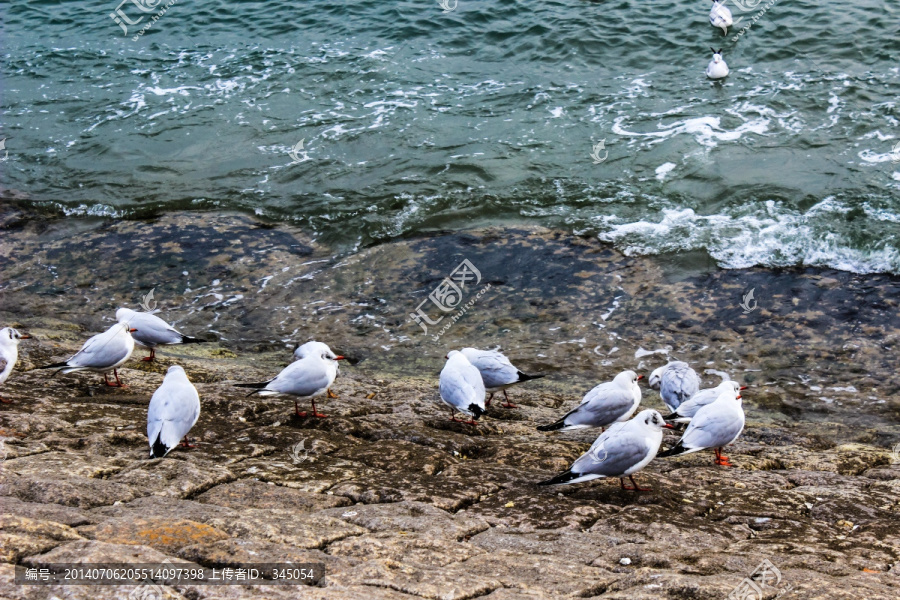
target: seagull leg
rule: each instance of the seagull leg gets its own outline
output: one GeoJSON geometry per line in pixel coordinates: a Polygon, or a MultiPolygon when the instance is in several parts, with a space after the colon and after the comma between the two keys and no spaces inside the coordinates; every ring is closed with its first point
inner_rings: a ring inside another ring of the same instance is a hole
{"type": "Polygon", "coordinates": [[[339,397],[336,395],[328,388],[327,393],[327,397],[329,398],[336,399],[339,397]]]}
{"type": "Polygon", "coordinates": [[[123,388],[128,387],[122,383],[120,380],[116,369],[114,369],[114,373],[116,380],[116,384],[109,383],[107,374],[104,375],[106,381],[106,385],[110,387],[116,387],[123,388]]]}
{"type": "Polygon", "coordinates": [[[507,408],[517,408],[519,407],[510,402],[507,393],[505,389],[504,388],[503,392],[506,402],[503,404],[501,404],[502,407],[507,408]]]}
{"type": "Polygon", "coordinates": [[[490,404],[494,394],[494,392],[491,392],[489,397],[488,398],[485,403],[486,406],[490,406],[490,404]]]}
{"type": "Polygon", "coordinates": [[[142,358],[142,361],[150,362],[154,361],[155,357],[155,348],[150,348],[150,355],[147,357],[142,358]]]}
{"type": "Polygon", "coordinates": [[[186,436],[185,437],[180,444],[181,447],[190,448],[196,448],[196,445],[192,444],[190,438],[186,436]]]}
{"type": "Polygon", "coordinates": [[[311,400],[312,406],[312,414],[311,416],[318,418],[327,418],[327,415],[317,412],[316,405],[314,399],[311,400]]]}
{"type": "Polygon", "coordinates": [[[632,475],[629,475],[629,480],[633,483],[634,487],[633,489],[636,491],[652,491],[652,488],[647,487],[645,488],[640,487],[635,480],[632,475]]]}
{"type": "Polygon", "coordinates": [[[715,451],[716,457],[715,464],[722,466],[733,467],[734,465],[729,461],[728,457],[723,455],[721,448],[716,448],[715,451]]]}
{"type": "Polygon", "coordinates": [[[295,398],[295,415],[302,418],[307,416],[307,412],[305,411],[299,411],[299,407],[297,402],[295,398]]]}
{"type": "Polygon", "coordinates": [[[625,481],[624,478],[620,478],[620,484],[622,489],[625,490],[633,490],[634,488],[625,485],[625,481]]]}

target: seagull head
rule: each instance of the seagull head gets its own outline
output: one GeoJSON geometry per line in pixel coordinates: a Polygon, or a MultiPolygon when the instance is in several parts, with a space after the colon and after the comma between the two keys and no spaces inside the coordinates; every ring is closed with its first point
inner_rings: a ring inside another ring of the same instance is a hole
{"type": "Polygon", "coordinates": [[[661,378],[664,372],[668,365],[663,366],[658,368],[653,371],[648,379],[648,383],[651,388],[657,390],[660,388],[661,382],[661,378]]]}
{"type": "Polygon", "coordinates": [[[658,411],[651,409],[647,409],[640,412],[634,419],[636,421],[645,427],[658,430],[665,428],[673,429],[674,426],[666,422],[658,411]]]}
{"type": "Polygon", "coordinates": [[[118,323],[121,327],[123,332],[132,333],[138,331],[136,328],[132,328],[127,321],[126,321],[118,323]]]}
{"type": "Polygon", "coordinates": [[[5,328],[0,331],[0,343],[7,345],[12,345],[17,346],[22,339],[29,339],[32,337],[26,334],[22,334],[17,330],[13,328],[5,328]]]}
{"type": "Polygon", "coordinates": [[[717,64],[723,61],[721,54],[723,49],[716,50],[710,47],[711,52],[712,50],[713,56],[713,62],[717,64]]]}
{"type": "Polygon", "coordinates": [[[637,385],[637,381],[644,377],[630,370],[626,370],[618,374],[612,381],[621,387],[630,389],[637,385]]]}
{"type": "Polygon", "coordinates": [[[121,323],[129,321],[135,313],[135,311],[131,309],[123,307],[118,309],[115,315],[117,321],[121,323]]]}

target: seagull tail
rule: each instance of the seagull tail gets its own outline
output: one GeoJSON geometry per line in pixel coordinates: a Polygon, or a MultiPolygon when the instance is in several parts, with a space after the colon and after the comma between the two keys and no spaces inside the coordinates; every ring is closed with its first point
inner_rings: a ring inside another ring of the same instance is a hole
{"type": "Polygon", "coordinates": [[[208,343],[208,340],[182,335],[181,343],[183,344],[204,343],[208,343]]]}
{"type": "Polygon", "coordinates": [[[563,417],[563,418],[554,423],[547,425],[538,426],[536,430],[543,431],[554,431],[562,429],[566,427],[565,418],[567,417],[563,417]]]}
{"type": "Polygon", "coordinates": [[[151,446],[150,453],[150,458],[162,458],[168,453],[170,449],[166,447],[166,445],[162,443],[161,438],[161,432],[157,436],[157,438],[151,446]]]}
{"type": "Polygon", "coordinates": [[[545,374],[531,375],[526,374],[520,371],[517,372],[518,378],[518,382],[522,382],[527,381],[534,380],[542,378],[546,376],[545,374]]]}
{"type": "Polygon", "coordinates": [[[688,449],[684,447],[680,440],[676,445],[669,449],[663,452],[658,453],[656,457],[662,457],[677,456],[684,453],[688,451],[688,449]]]}
{"type": "Polygon", "coordinates": [[[548,480],[540,482],[537,485],[543,486],[563,484],[571,482],[576,479],[580,478],[582,474],[573,472],[569,470],[548,480]]]}
{"type": "Polygon", "coordinates": [[[69,366],[67,362],[59,362],[61,363],[56,363],[48,365],[37,367],[37,369],[63,368],[67,367],[69,366]]]}
{"type": "Polygon", "coordinates": [[[666,423],[671,423],[669,424],[676,422],[679,418],[683,418],[677,412],[673,412],[668,415],[664,416],[663,418],[666,423]]]}

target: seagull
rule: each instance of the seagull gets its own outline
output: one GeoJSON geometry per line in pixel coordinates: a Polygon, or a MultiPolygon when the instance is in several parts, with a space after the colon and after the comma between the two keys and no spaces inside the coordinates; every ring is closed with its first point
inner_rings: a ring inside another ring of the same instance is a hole
{"type": "Polygon", "coordinates": [[[633,371],[627,370],[620,373],[610,382],[599,384],[585,395],[580,405],[553,424],[536,427],[541,431],[568,430],[592,427],[604,427],[616,422],[628,420],[640,404],[641,390],[636,382],[644,377],[638,375],[633,371]]]}
{"type": "Polygon", "coordinates": [[[741,391],[747,389],[746,386],[742,386],[737,382],[728,380],[721,382],[717,387],[702,390],[692,396],[691,398],[680,405],[675,412],[665,417],[666,422],[688,423],[702,407],[708,405],[717,400],[720,395],[730,392],[739,397],[741,391]]]}
{"type": "Polygon", "coordinates": [[[722,452],[723,447],[735,441],[743,430],[745,419],[740,394],[736,397],[731,389],[722,394],[712,403],[700,408],[694,416],[678,443],[668,450],[659,454],[660,457],[676,456],[695,452],[714,447],[716,456],[715,464],[723,466],[733,466],[722,452]]]}
{"type": "Polygon", "coordinates": [[[709,16],[709,20],[712,26],[722,29],[723,35],[727,35],[727,28],[733,24],[733,17],[731,11],[724,5],[724,1],[713,0],[712,7],[709,16]]]}
{"type": "Polygon", "coordinates": [[[722,49],[717,50],[710,48],[713,53],[713,57],[706,70],[706,76],[711,79],[720,79],[724,78],[730,73],[727,65],[722,57],[722,49]]]}
{"type": "MultiPolygon", "coordinates": [[[[0,384],[2,384],[7,380],[13,369],[18,359],[18,345],[22,339],[30,339],[31,335],[21,334],[18,330],[8,327],[0,330],[0,384]]],[[[12,400],[7,400],[0,397],[0,402],[10,404],[12,400]]]]}
{"type": "Polygon", "coordinates": [[[494,393],[502,390],[507,403],[500,405],[506,408],[519,408],[509,401],[506,388],[519,383],[544,377],[544,375],[527,375],[513,366],[507,357],[498,351],[484,351],[473,348],[464,348],[460,351],[480,372],[484,385],[490,396],[484,404],[489,406],[494,393]]]}
{"type": "MultiPolygon", "coordinates": [[[[293,353],[293,359],[296,361],[304,358],[311,354],[327,352],[331,352],[330,347],[325,343],[314,341],[310,341],[296,347],[293,353]]],[[[326,393],[326,397],[335,399],[338,398],[329,388],[326,393]]],[[[347,360],[347,357],[342,357],[343,359],[347,360]]]]}
{"type": "Polygon", "coordinates": [[[477,419],[485,413],[485,386],[480,372],[468,359],[465,354],[455,350],[449,352],[446,357],[447,361],[440,374],[439,387],[441,400],[451,407],[451,420],[474,425],[477,419]],[[461,421],[455,418],[456,410],[472,417],[469,421],[461,421]]]}
{"type": "Polygon", "coordinates": [[[67,373],[84,370],[95,372],[103,374],[106,385],[110,387],[125,387],[118,378],[117,368],[125,363],[132,354],[134,347],[134,340],[131,334],[137,330],[133,328],[127,322],[115,324],[104,332],[90,338],[83,346],[80,351],[66,361],[40,367],[40,369],[54,368],[59,369],[54,375],[60,372],[67,373]],[[112,370],[116,379],[116,384],[111,384],[108,379],[108,374],[112,370]]]}
{"type": "Polygon", "coordinates": [[[671,412],[675,412],[679,405],[698,392],[700,387],[700,380],[698,375],[687,363],[680,361],[674,361],[652,371],[649,381],[650,387],[660,391],[661,398],[671,412]]]}
{"type": "Polygon", "coordinates": [[[598,437],[589,450],[575,461],[569,470],[549,480],[541,482],[537,485],[572,484],[604,477],[618,477],[623,490],[648,491],[652,488],[641,488],[632,476],[655,458],[663,438],[662,428],[671,428],[656,410],[648,409],[642,411],[632,420],[622,423],[616,423],[598,437]],[[624,485],[626,476],[631,480],[633,487],[624,485]]]}
{"type": "Polygon", "coordinates": [[[119,323],[126,322],[137,329],[137,335],[132,336],[136,343],[150,349],[150,355],[141,359],[148,362],[155,360],[155,348],[160,345],[169,345],[199,343],[206,343],[206,340],[183,335],[162,319],[150,313],[136,311],[126,308],[119,308],[116,313],[116,318],[119,323]]]}
{"type": "Polygon", "coordinates": [[[183,439],[182,446],[193,447],[185,436],[198,421],[200,410],[200,399],[196,389],[189,380],[182,366],[172,365],[168,370],[161,386],[154,392],[149,405],[147,417],[147,431],[150,448],[150,458],[162,458],[183,439]]]}
{"type": "MultiPolygon", "coordinates": [[[[316,408],[315,397],[328,392],[338,373],[338,365],[336,361],[343,360],[344,356],[335,355],[326,344],[322,344],[317,352],[310,352],[303,358],[292,363],[286,367],[274,378],[268,381],[258,383],[236,384],[237,387],[256,388],[249,395],[257,394],[264,396],[279,394],[293,395],[301,399],[310,399],[312,404],[312,417],[324,418],[328,415],[319,413],[316,408]]],[[[307,411],[300,412],[295,398],[295,414],[300,417],[307,417],[307,411]]]]}

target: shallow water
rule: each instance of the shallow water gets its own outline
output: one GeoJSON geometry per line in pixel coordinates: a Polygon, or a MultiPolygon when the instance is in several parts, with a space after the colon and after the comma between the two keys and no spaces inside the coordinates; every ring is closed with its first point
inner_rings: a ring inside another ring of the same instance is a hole
{"type": "Polygon", "coordinates": [[[127,35],[109,16],[118,5],[78,1],[4,5],[2,124],[8,158],[2,167],[4,186],[75,215],[155,214],[180,209],[223,207],[296,223],[327,244],[348,250],[412,233],[493,223],[539,224],[600,238],[631,255],[685,253],[705,265],[707,252],[721,267],[824,265],[853,272],[900,272],[900,175],[897,94],[900,77],[896,6],[873,1],[773,3],[737,41],[732,38],[769,3],[730,5],[739,23],[726,37],[707,23],[708,8],[696,3],[461,1],[448,13],[435,2],[238,2],[174,3],[141,37],[131,39],[152,18],[131,2],[119,6],[132,22],[127,35]],[[732,73],[724,84],[708,82],[703,75],[711,46],[722,47],[732,73]]]}

